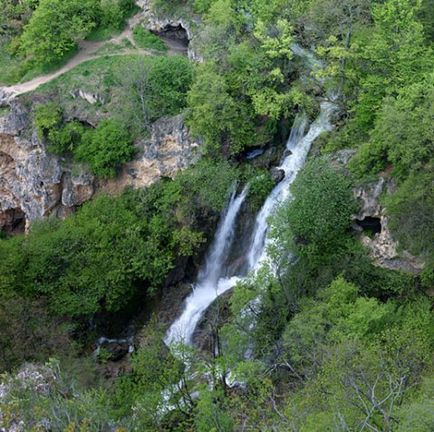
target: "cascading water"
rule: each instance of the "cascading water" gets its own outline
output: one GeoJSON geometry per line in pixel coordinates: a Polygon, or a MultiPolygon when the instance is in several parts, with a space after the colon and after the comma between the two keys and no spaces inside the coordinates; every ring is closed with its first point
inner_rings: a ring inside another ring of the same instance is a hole
{"type": "Polygon", "coordinates": [[[238,197],[235,191],[232,193],[230,201],[226,210],[222,217],[206,260],[205,266],[199,273],[197,282],[191,294],[186,301],[184,310],[180,317],[175,321],[169,329],[165,340],[166,344],[183,343],[187,345],[191,345],[194,331],[203,314],[215,299],[235,285],[237,278],[222,278],[224,265],[232,243],[237,216],[246,197],[248,188],[246,187],[238,197]]]}
{"type": "Polygon", "coordinates": [[[304,135],[305,129],[307,124],[307,120],[305,116],[298,116],[295,120],[286,147],[290,153],[283,161],[280,167],[285,173],[284,179],[275,187],[266,200],[256,219],[248,256],[249,270],[255,270],[263,263],[267,255],[267,245],[269,241],[266,235],[268,228],[268,220],[278,206],[283,202],[290,199],[290,186],[303,166],[313,142],[321,133],[331,130],[333,127],[330,121],[331,114],[335,111],[336,107],[332,102],[322,102],[320,114],[310,127],[308,133],[304,135]]]}
{"type": "MultiPolygon", "coordinates": [[[[247,188],[238,196],[233,193],[228,207],[221,221],[217,231],[203,270],[200,271],[197,282],[191,295],[187,298],[184,310],[181,315],[169,329],[165,341],[168,345],[181,342],[191,346],[194,332],[197,325],[206,310],[216,298],[233,287],[242,278],[235,276],[228,278],[222,278],[224,263],[232,243],[236,218],[247,193],[247,188]]],[[[305,116],[298,116],[295,120],[291,133],[286,146],[289,154],[283,161],[279,168],[284,170],[286,176],[271,192],[257,216],[249,250],[248,260],[249,270],[256,270],[267,257],[267,240],[268,220],[280,203],[290,198],[290,186],[304,164],[312,143],[321,133],[333,129],[330,120],[331,115],[336,108],[332,102],[322,102],[320,115],[311,125],[306,135],[307,120],[305,116]]]]}

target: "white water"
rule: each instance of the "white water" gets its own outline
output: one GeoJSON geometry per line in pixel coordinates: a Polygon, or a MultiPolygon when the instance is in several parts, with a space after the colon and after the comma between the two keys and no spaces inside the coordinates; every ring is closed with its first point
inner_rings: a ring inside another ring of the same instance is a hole
{"type": "MultiPolygon", "coordinates": [[[[216,298],[230,289],[239,281],[240,277],[235,276],[230,278],[223,277],[224,264],[233,241],[233,237],[237,216],[247,193],[247,188],[238,196],[233,193],[226,212],[222,218],[218,228],[204,267],[199,274],[197,282],[191,294],[187,299],[182,314],[169,328],[165,341],[168,345],[176,343],[192,344],[193,335],[197,325],[206,310],[216,298]]],[[[271,192],[257,216],[248,251],[248,260],[249,270],[254,271],[267,259],[267,245],[270,239],[267,239],[268,219],[280,204],[291,197],[290,192],[290,186],[303,166],[313,141],[323,132],[333,129],[329,118],[335,109],[335,104],[328,102],[322,102],[320,115],[311,125],[306,135],[307,120],[305,116],[298,116],[295,121],[285,148],[291,152],[283,161],[279,168],[285,171],[285,177],[271,192]]]]}
{"type": "Polygon", "coordinates": [[[336,108],[334,104],[329,102],[322,102],[320,114],[310,127],[307,134],[304,134],[307,124],[307,120],[305,116],[298,116],[295,120],[286,147],[291,153],[283,161],[279,169],[284,170],[285,174],[284,178],[271,192],[257,216],[249,250],[248,261],[250,270],[256,270],[267,258],[267,244],[271,241],[267,238],[268,222],[269,218],[280,204],[291,198],[290,186],[294,181],[298,173],[304,165],[311,146],[314,141],[320,134],[333,128],[330,119],[331,115],[336,108]]]}
{"type": "Polygon", "coordinates": [[[181,315],[172,325],[169,329],[165,340],[166,344],[183,343],[187,345],[191,345],[194,331],[203,314],[216,298],[234,286],[238,278],[223,278],[225,261],[232,245],[234,234],[234,230],[238,214],[247,194],[247,186],[238,197],[233,191],[228,207],[221,219],[203,269],[199,273],[197,282],[194,287],[192,292],[186,300],[184,311],[181,315]]]}

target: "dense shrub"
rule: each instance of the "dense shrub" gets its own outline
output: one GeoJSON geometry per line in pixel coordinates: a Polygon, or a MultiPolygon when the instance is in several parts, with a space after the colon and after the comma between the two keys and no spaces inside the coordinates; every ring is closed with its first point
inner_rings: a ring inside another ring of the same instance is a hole
{"type": "Polygon", "coordinates": [[[153,49],[159,51],[167,51],[167,47],[165,43],[157,36],[139,24],[138,26],[134,27],[133,32],[134,40],[137,46],[144,49],[153,49]]]}
{"type": "Polygon", "coordinates": [[[48,102],[50,103],[38,105],[35,109],[34,118],[34,124],[36,128],[38,135],[40,139],[46,138],[52,130],[57,129],[62,124],[63,118],[62,110],[58,104],[54,102],[48,102]]]}
{"type": "Polygon", "coordinates": [[[48,137],[48,150],[53,153],[59,155],[72,154],[77,148],[80,143],[85,132],[85,128],[80,122],[76,121],[72,121],[57,129],[53,129],[49,132],[48,137]]]}
{"type": "Polygon", "coordinates": [[[434,175],[432,169],[420,174],[410,176],[401,186],[395,194],[387,197],[386,202],[387,211],[390,218],[390,226],[399,241],[402,248],[406,249],[415,254],[430,257],[434,260],[434,226],[433,222],[434,206],[434,175]]]}
{"type": "Polygon", "coordinates": [[[296,179],[291,188],[293,199],[283,206],[280,210],[276,220],[277,228],[276,234],[288,244],[293,243],[293,250],[296,254],[313,260],[329,258],[339,250],[341,246],[346,245],[347,233],[351,224],[351,216],[356,209],[355,201],[353,197],[350,179],[330,165],[326,159],[315,159],[310,161],[296,179]]]}
{"type": "Polygon", "coordinates": [[[362,145],[358,153],[351,162],[351,169],[360,176],[370,173],[377,173],[389,164],[393,166],[393,174],[399,179],[404,179],[412,172],[421,170],[424,166],[434,155],[434,129],[432,119],[434,91],[434,76],[430,75],[417,84],[403,88],[397,97],[386,99],[378,115],[369,141],[362,145]]]}
{"type": "Polygon", "coordinates": [[[57,62],[62,59],[69,53],[75,49],[79,40],[84,39],[89,32],[97,26],[99,9],[99,2],[96,0],[41,0],[38,7],[33,14],[21,37],[21,51],[37,65],[44,65],[57,62]]]}
{"type": "Polygon", "coordinates": [[[83,137],[82,141],[78,147],[74,150],[74,157],[79,161],[87,162],[94,174],[100,177],[114,177],[116,174],[116,170],[121,164],[129,161],[134,156],[135,151],[130,134],[124,127],[121,122],[114,120],[106,120],[101,122],[95,130],[87,132],[83,137]]]}

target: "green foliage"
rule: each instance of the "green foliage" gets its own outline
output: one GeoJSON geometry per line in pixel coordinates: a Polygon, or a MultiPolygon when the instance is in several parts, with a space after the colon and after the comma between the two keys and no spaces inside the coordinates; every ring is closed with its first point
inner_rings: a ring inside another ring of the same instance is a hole
{"type": "Polygon", "coordinates": [[[62,127],[57,129],[53,129],[49,131],[48,136],[48,150],[53,153],[59,155],[72,154],[77,148],[81,142],[83,136],[85,132],[85,129],[83,125],[77,121],[74,121],[67,123],[62,127]]]}
{"type": "Polygon", "coordinates": [[[121,65],[118,69],[116,75],[116,80],[119,84],[119,89],[122,100],[118,116],[122,121],[128,125],[133,132],[137,134],[149,131],[151,123],[164,116],[178,115],[187,105],[187,94],[193,79],[193,68],[188,59],[182,56],[171,56],[169,57],[139,58],[121,65]]]}
{"type": "Polygon", "coordinates": [[[155,35],[151,32],[140,25],[137,25],[133,30],[134,41],[138,47],[145,49],[151,49],[164,52],[168,49],[166,45],[159,37],[155,35]]]}
{"type": "Polygon", "coordinates": [[[130,133],[119,120],[104,120],[100,122],[95,130],[85,129],[83,125],[76,121],[64,124],[61,107],[53,101],[44,105],[40,105],[35,109],[34,123],[40,139],[47,139],[49,152],[61,155],[71,154],[76,161],[88,163],[93,173],[102,178],[114,177],[118,168],[124,163],[129,161],[135,155],[135,150],[130,133]]]}
{"type": "Polygon", "coordinates": [[[244,169],[243,175],[246,180],[244,182],[249,183],[248,196],[248,202],[252,210],[255,211],[259,210],[262,205],[269,194],[272,190],[274,188],[275,184],[269,171],[262,169],[253,168],[253,167],[249,165],[244,169]]]}
{"type": "Polygon", "coordinates": [[[125,20],[134,8],[136,3],[132,0],[100,0],[100,6],[102,14],[101,18],[99,18],[99,25],[103,28],[109,28],[119,30],[121,30],[125,23],[125,20]]]}
{"type": "Polygon", "coordinates": [[[32,298],[46,298],[49,309],[56,314],[76,317],[90,316],[100,311],[116,312],[127,306],[138,294],[152,296],[161,286],[179,258],[193,256],[201,245],[210,219],[214,220],[225,205],[229,191],[238,173],[226,163],[214,164],[209,161],[202,161],[197,166],[182,172],[172,181],[162,181],[143,191],[127,192],[117,199],[101,196],[86,204],[76,213],[62,222],[56,219],[35,223],[25,241],[19,237],[0,241],[0,293],[26,295],[32,298]]]}
{"type": "Polygon", "coordinates": [[[35,110],[34,118],[34,122],[38,135],[40,139],[47,137],[52,130],[58,128],[62,122],[62,111],[59,105],[54,102],[50,102],[43,105],[38,105],[35,110]]]}
{"type": "Polygon", "coordinates": [[[99,10],[99,5],[97,0],[41,0],[38,7],[33,14],[29,22],[25,27],[20,40],[20,49],[23,54],[29,58],[37,65],[54,63],[64,58],[67,54],[75,49],[79,40],[84,39],[87,34],[96,26],[99,10]]]}
{"type": "Polygon", "coordinates": [[[314,159],[308,163],[291,187],[293,199],[283,206],[278,215],[274,235],[283,240],[285,247],[292,243],[291,250],[298,255],[312,259],[326,259],[335,254],[345,244],[347,236],[346,234],[351,224],[351,216],[356,208],[351,187],[351,181],[342,173],[333,168],[326,159],[314,159]]]}
{"type": "Polygon", "coordinates": [[[212,432],[216,431],[223,432],[232,432],[234,429],[234,422],[225,410],[224,403],[225,403],[224,394],[220,391],[210,391],[204,388],[199,399],[196,409],[195,422],[197,432],[212,432]]]}
{"type": "Polygon", "coordinates": [[[432,169],[418,175],[412,175],[401,186],[396,193],[386,198],[386,205],[390,219],[390,226],[400,243],[401,247],[408,250],[417,255],[421,255],[427,257],[434,257],[434,248],[432,239],[434,238],[434,228],[432,222],[432,216],[434,212],[434,201],[433,186],[434,178],[432,169]]]}
{"type": "Polygon", "coordinates": [[[385,100],[376,120],[374,129],[371,134],[370,140],[361,147],[358,153],[351,163],[352,170],[360,176],[368,172],[376,173],[390,164],[393,166],[393,174],[399,179],[404,179],[412,172],[421,170],[427,162],[434,157],[434,132],[432,118],[434,111],[434,76],[431,74],[418,83],[404,87],[395,98],[389,98],[385,100]]]}
{"type": "Polygon", "coordinates": [[[135,155],[135,150],[129,133],[124,127],[121,122],[114,120],[104,120],[98,126],[94,132],[89,132],[84,135],[82,141],[74,152],[74,156],[77,160],[89,163],[91,169],[94,174],[100,177],[114,177],[116,174],[116,170],[121,164],[129,161],[135,155]]]}
{"type": "Polygon", "coordinates": [[[210,154],[234,155],[253,145],[263,145],[271,140],[279,119],[287,115],[291,107],[308,105],[308,99],[302,96],[303,91],[292,91],[290,84],[294,77],[293,55],[290,46],[293,40],[291,23],[279,14],[279,1],[265,6],[257,2],[239,5],[235,2],[222,0],[213,2],[205,18],[208,30],[199,43],[205,62],[198,68],[197,77],[189,94],[189,107],[191,111],[189,122],[194,134],[204,137],[205,143],[210,154]]]}
{"type": "Polygon", "coordinates": [[[150,117],[152,121],[165,115],[174,115],[178,113],[186,106],[186,94],[190,87],[193,77],[193,70],[191,64],[188,59],[183,56],[172,56],[168,57],[159,57],[153,60],[148,77],[150,88],[149,101],[150,117]]]}
{"type": "Polygon", "coordinates": [[[357,42],[356,55],[360,60],[361,71],[360,82],[360,93],[355,109],[357,121],[362,128],[371,126],[375,118],[376,111],[380,108],[383,97],[389,95],[395,95],[399,88],[405,85],[409,86],[419,81],[424,74],[432,69],[432,52],[424,43],[423,28],[416,17],[421,5],[421,0],[410,2],[399,0],[389,0],[381,4],[374,4],[372,11],[375,26],[373,31],[364,33],[357,42]]]}

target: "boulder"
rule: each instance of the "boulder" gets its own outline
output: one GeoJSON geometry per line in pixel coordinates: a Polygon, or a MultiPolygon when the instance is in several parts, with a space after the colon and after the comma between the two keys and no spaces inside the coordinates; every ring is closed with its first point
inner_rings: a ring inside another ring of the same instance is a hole
{"type": "Polygon", "coordinates": [[[275,168],[277,167],[270,169],[270,172],[272,179],[276,184],[280,182],[284,179],[285,175],[285,171],[283,169],[275,168]]]}

